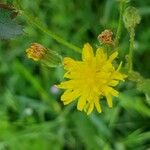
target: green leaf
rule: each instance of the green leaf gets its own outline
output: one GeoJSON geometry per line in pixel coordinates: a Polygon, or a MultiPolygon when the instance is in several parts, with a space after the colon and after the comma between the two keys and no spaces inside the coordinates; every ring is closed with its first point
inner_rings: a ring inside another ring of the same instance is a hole
{"type": "Polygon", "coordinates": [[[132,146],[134,144],[143,143],[141,142],[148,141],[150,137],[150,132],[142,132],[142,130],[140,129],[138,129],[136,130],[123,139],[123,143],[124,143],[129,146],[131,145],[132,146]]]}
{"type": "Polygon", "coordinates": [[[16,16],[13,16],[17,14],[13,11],[15,10],[9,9],[7,7],[3,8],[2,6],[6,6],[4,5],[0,5],[0,39],[9,39],[17,37],[17,36],[22,34],[23,32],[23,27],[16,22],[16,21],[17,20],[12,18],[14,17],[16,16]]]}

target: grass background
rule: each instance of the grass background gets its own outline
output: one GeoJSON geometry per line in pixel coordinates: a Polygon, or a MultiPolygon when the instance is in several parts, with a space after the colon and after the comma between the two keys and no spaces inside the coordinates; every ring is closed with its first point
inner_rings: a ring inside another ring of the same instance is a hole
{"type": "MultiPolygon", "coordinates": [[[[113,98],[114,107],[110,110],[104,100],[102,103],[103,113],[99,114],[95,112],[88,116],[84,113],[78,112],[73,104],[64,107],[60,101],[60,96],[62,91],[53,92],[53,85],[59,83],[62,79],[64,73],[62,68],[51,69],[27,59],[25,55],[25,50],[31,43],[36,42],[43,44],[45,46],[58,52],[63,56],[69,56],[75,58],[80,58],[79,54],[61,45],[39,30],[31,25],[27,24],[26,20],[21,16],[19,16],[20,21],[24,28],[24,34],[18,38],[8,41],[0,41],[0,150],[89,150],[150,150],[150,96],[146,93],[138,91],[135,84],[129,81],[126,84],[120,85],[120,98],[113,98]]],[[[27,0],[23,0],[21,4],[24,9],[41,20],[49,29],[58,34],[67,40],[82,48],[84,43],[89,42],[95,47],[97,43],[97,37],[100,32],[107,28],[111,29],[115,32],[118,25],[118,6],[116,0],[48,0],[44,1],[40,0],[31,1],[27,0]]],[[[150,35],[149,21],[150,15],[150,0],[132,0],[130,4],[138,8],[141,14],[142,18],[141,24],[136,28],[136,37],[134,63],[134,67],[142,76],[146,78],[150,77],[150,51],[149,47],[150,35]]],[[[120,46],[122,55],[128,53],[129,40],[129,36],[124,26],[120,46]]]]}

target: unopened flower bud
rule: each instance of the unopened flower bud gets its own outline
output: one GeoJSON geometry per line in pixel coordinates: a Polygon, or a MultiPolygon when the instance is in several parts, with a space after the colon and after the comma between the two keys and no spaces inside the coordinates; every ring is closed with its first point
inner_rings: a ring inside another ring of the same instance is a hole
{"type": "Polygon", "coordinates": [[[42,59],[46,53],[47,49],[40,44],[36,43],[34,43],[30,46],[31,47],[26,50],[27,56],[29,58],[33,59],[34,61],[38,61],[42,59]]]}
{"type": "Polygon", "coordinates": [[[139,14],[138,10],[134,7],[127,7],[124,13],[123,18],[125,26],[128,30],[132,28],[135,28],[137,24],[139,24],[141,20],[141,16],[139,14]]]}
{"type": "Polygon", "coordinates": [[[26,50],[27,56],[27,57],[33,59],[35,61],[39,61],[43,64],[49,67],[55,67],[62,64],[62,58],[57,52],[50,50],[46,48],[42,45],[38,43],[34,43],[26,50]]]}
{"type": "Polygon", "coordinates": [[[113,32],[110,30],[107,29],[103,31],[98,37],[98,41],[102,43],[103,44],[113,45],[114,44],[113,37],[113,32]]]}

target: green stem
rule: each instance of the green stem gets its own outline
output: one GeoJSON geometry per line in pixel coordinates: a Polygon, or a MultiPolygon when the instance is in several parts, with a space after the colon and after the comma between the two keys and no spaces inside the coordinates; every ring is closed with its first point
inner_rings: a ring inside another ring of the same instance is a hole
{"type": "Polygon", "coordinates": [[[124,1],[120,2],[119,15],[119,19],[118,26],[115,39],[115,45],[118,46],[121,35],[122,27],[122,20],[123,16],[122,18],[123,14],[124,6],[124,2],[122,2],[124,1]]]}
{"type": "Polygon", "coordinates": [[[130,33],[129,31],[130,35],[130,42],[129,53],[128,57],[129,69],[128,67],[129,71],[130,72],[131,72],[133,68],[133,55],[134,41],[135,33],[134,32],[134,28],[130,29],[130,33]]]}
{"type": "Polygon", "coordinates": [[[19,0],[14,0],[14,3],[18,10],[18,11],[20,10],[23,16],[26,17],[27,21],[28,22],[32,23],[30,24],[36,27],[42,31],[55,40],[59,43],[77,52],[81,53],[82,51],[80,48],[72,44],[65,40],[61,37],[57,35],[48,29],[45,25],[40,22],[42,21],[39,21],[34,17],[30,15],[24,11],[21,5],[21,1],[19,0]]]}
{"type": "Polygon", "coordinates": [[[59,43],[77,52],[81,53],[81,49],[78,47],[70,43],[62,38],[51,31],[46,27],[44,26],[46,25],[44,25],[32,16],[28,14],[24,11],[22,11],[22,15],[26,17],[27,18],[27,22],[28,22],[32,23],[30,24],[36,27],[42,31],[55,40],[59,43]]]}

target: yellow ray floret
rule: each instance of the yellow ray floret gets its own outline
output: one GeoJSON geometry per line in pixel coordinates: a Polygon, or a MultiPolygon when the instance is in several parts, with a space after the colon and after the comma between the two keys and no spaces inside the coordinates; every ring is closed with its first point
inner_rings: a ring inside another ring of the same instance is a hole
{"type": "Polygon", "coordinates": [[[67,72],[65,73],[64,77],[68,79],[68,80],[61,83],[58,87],[66,90],[62,96],[61,95],[61,99],[63,102],[65,106],[75,100],[78,100],[77,107],[78,110],[83,111],[81,110],[86,110],[87,114],[89,114],[93,111],[94,107],[99,113],[101,112],[100,99],[102,97],[106,97],[107,102],[109,107],[112,107],[112,96],[116,96],[117,97],[119,92],[114,89],[114,87],[118,84],[120,80],[124,81],[125,75],[119,72],[119,69],[115,69],[112,63],[113,60],[117,57],[118,53],[119,52],[115,52],[109,56],[107,56],[107,55],[102,48],[98,48],[95,57],[92,47],[88,43],[84,45],[82,53],[82,61],[77,61],[67,57],[65,58],[64,59],[64,67],[67,72]]]}

